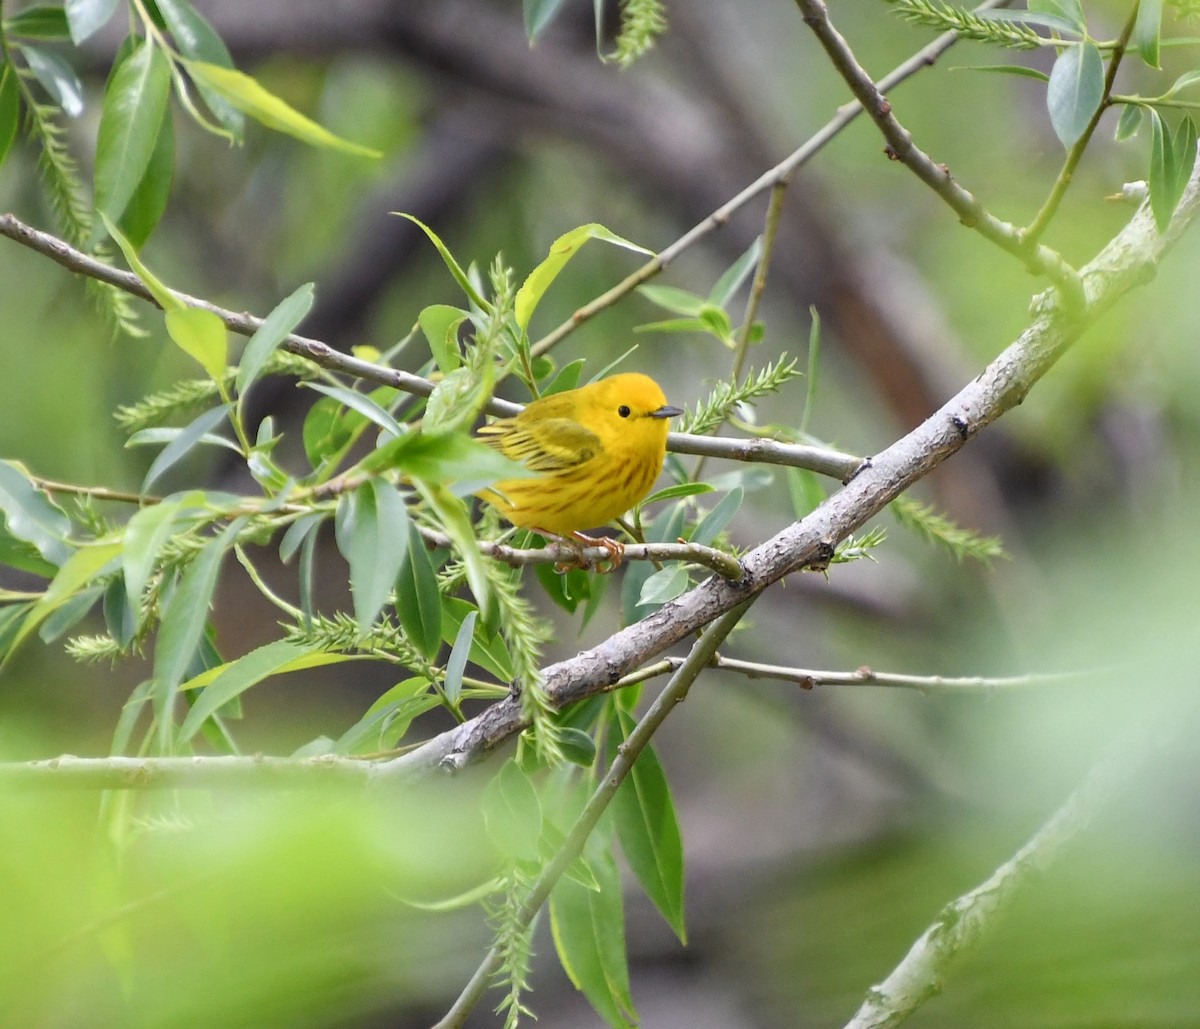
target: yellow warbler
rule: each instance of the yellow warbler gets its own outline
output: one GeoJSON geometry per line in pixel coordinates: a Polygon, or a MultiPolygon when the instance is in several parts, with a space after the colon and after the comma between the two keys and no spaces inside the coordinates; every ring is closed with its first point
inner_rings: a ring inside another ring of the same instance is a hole
{"type": "Polygon", "coordinates": [[[660,473],[665,454],[669,418],[682,414],[682,409],[668,405],[661,387],[645,374],[627,373],[608,377],[586,386],[538,398],[513,417],[497,420],[478,429],[482,441],[536,473],[537,477],[501,481],[478,494],[514,525],[589,543],[594,542],[577,531],[606,524],[646,496],[660,473]]]}

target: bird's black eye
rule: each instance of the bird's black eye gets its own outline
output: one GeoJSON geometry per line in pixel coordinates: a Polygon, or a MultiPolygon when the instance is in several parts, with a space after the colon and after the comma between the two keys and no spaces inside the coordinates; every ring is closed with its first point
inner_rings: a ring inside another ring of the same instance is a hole
{"type": "Polygon", "coordinates": [[[616,410],[620,417],[624,418],[628,418],[631,413],[631,409],[626,405],[622,405],[616,410]]]}

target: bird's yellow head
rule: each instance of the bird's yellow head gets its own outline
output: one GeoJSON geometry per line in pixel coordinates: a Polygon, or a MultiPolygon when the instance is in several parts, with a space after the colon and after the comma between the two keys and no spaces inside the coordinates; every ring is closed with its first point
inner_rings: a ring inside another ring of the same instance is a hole
{"type": "Polygon", "coordinates": [[[678,408],[669,406],[663,390],[652,378],[640,373],[623,373],[600,380],[578,390],[579,399],[588,414],[580,419],[604,440],[606,448],[660,450],[665,444],[670,418],[683,412],[678,408]]]}

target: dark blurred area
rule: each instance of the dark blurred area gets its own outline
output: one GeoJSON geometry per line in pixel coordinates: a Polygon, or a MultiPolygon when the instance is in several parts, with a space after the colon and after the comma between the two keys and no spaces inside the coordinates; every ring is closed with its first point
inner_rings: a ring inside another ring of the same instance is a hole
{"type": "MultiPolygon", "coordinates": [[[[1194,729],[1194,466],[1200,433],[1194,231],[1149,283],[1096,325],[1027,400],[920,486],[920,496],[966,527],[1002,537],[1009,557],[988,567],[957,562],[883,518],[890,539],[873,560],[789,579],[765,596],[726,649],[732,657],[806,667],[972,676],[1120,667],[1121,676],[967,698],[868,688],[811,690],[714,672],[705,675],[656,740],[680,810],[688,865],[690,946],[682,947],[630,882],[628,924],[634,998],[647,1029],[841,1025],[945,904],[989,875],[1064,801],[1089,765],[1133,724],[1151,724],[1126,788],[909,1024],[923,1026],[1182,1026],[1196,1019],[1200,952],[1194,729]]],[[[591,4],[571,4],[531,48],[517,6],[479,0],[198,2],[244,69],[337,133],[385,151],[377,164],[317,151],[253,126],[241,151],[202,133],[177,111],[176,192],[144,257],[172,285],[233,309],[263,313],[304,280],[317,282],[317,306],[301,330],[338,348],[395,345],[426,305],[459,299],[435,250],[399,210],[430,224],[465,265],[501,253],[521,278],[562,231],[591,221],[658,252],[803,143],[849,97],[789,3],[671,3],[669,31],[655,51],[626,71],[598,60],[591,4]]],[[[819,388],[809,430],[842,449],[869,456],[932,412],[1020,333],[1038,281],[966,228],[902,167],[887,160],[873,126],[861,119],[790,181],[751,366],[807,351],[811,307],[823,323],[819,388]]],[[[388,839],[377,807],[339,815],[286,802],[257,821],[251,804],[230,830],[255,844],[243,859],[262,883],[308,839],[292,895],[280,886],[279,938],[325,932],[345,950],[308,947],[298,968],[257,966],[249,916],[221,966],[301,986],[324,952],[354,965],[358,978],[331,985],[309,1011],[229,1003],[215,1022],[200,988],[130,1024],[422,1026],[439,1018],[481,958],[488,940],[479,918],[399,908],[384,866],[399,850],[433,897],[440,888],[427,863],[475,845],[464,826],[428,825],[439,845],[388,839]],[[329,870],[347,904],[303,918],[289,907],[329,870]],[[369,836],[367,852],[329,845],[324,824],[369,836]]],[[[147,340],[107,339],[76,281],[49,261],[0,241],[0,312],[8,372],[0,384],[0,454],[50,478],[136,490],[151,456],[125,444],[111,411],[193,372],[146,308],[147,340]]],[[[1034,81],[969,71],[998,61],[995,52],[964,42],[889,98],[920,144],[999,216],[1021,224],[1036,212],[1063,159],[1034,81]]],[[[114,723],[145,667],[84,666],[31,639],[0,676],[0,748],[5,759],[107,753],[114,723]]],[[[287,675],[248,692],[237,736],[244,751],[283,754],[345,730],[397,677],[381,665],[358,663],[287,675]]],[[[553,352],[560,363],[585,356],[589,375],[638,342],[625,367],[655,374],[675,404],[692,405],[730,371],[730,354],[709,338],[632,334],[661,313],[636,295],[579,327],[553,352]]],[[[1128,219],[1130,208],[1103,199],[1146,172],[1146,139],[1118,147],[1104,130],[1086,156],[1047,241],[1081,265],[1128,219]]],[[[884,4],[833,5],[833,18],[877,78],[930,40],[930,34],[894,19],[884,4]]],[[[763,229],[765,193],[667,269],[659,280],[703,294],[763,229]]],[[[530,331],[546,332],[637,267],[634,254],[586,248],[549,292],[530,331]]],[[[276,612],[231,565],[214,606],[219,647],[231,657],[278,637],[276,612]]],[[[531,1002],[543,1027],[602,1025],[556,964],[545,923],[539,927],[531,1002]]],[[[792,520],[785,479],[759,476],[731,530],[737,546],[757,545],[792,520]]],[[[0,208],[52,229],[28,148],[0,170],[0,208]]],[[[99,94],[118,41],[115,22],[83,52],[90,104],[72,140],[86,167],[99,94]]],[[[618,589],[588,627],[554,609],[556,661],[613,632],[618,589]]],[[[253,397],[260,411],[295,429],[313,395],[271,379],[253,397]]],[[[91,834],[91,811],[68,804],[42,845],[55,862],[91,834]]],[[[322,610],[347,605],[346,567],[329,540],[316,557],[322,610]]],[[[247,488],[220,465],[188,461],[162,484],[247,488]]],[[[798,423],[804,382],[759,406],[759,423],[798,423]]],[[[254,553],[272,587],[290,597],[296,577],[267,546],[254,553]]],[[[1096,33],[1112,35],[1125,7],[1095,4],[1096,33]]],[[[203,893],[176,916],[204,938],[203,893]]],[[[190,954],[163,955],[163,982],[186,975],[190,954]]],[[[36,1025],[89,1024],[67,1003],[36,1025]]],[[[399,359],[416,369],[426,356],[415,342],[399,359]]],[[[181,867],[202,878],[203,859],[181,853],[181,867]]],[[[417,731],[428,736],[451,724],[433,715],[417,731]]],[[[468,1025],[501,1024],[484,1004],[468,1025]]],[[[38,816],[18,797],[14,825],[38,816]]],[[[263,899],[259,929],[279,913],[263,899]]],[[[444,894],[469,888],[464,868],[444,894]]]]}

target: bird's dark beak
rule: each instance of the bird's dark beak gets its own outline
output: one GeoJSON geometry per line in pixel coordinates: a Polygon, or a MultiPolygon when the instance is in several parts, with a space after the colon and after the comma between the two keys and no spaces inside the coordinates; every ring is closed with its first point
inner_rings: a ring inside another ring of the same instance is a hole
{"type": "Polygon", "coordinates": [[[665,405],[658,409],[649,413],[649,417],[660,419],[665,419],[682,415],[684,413],[683,409],[675,406],[665,405]]]}

